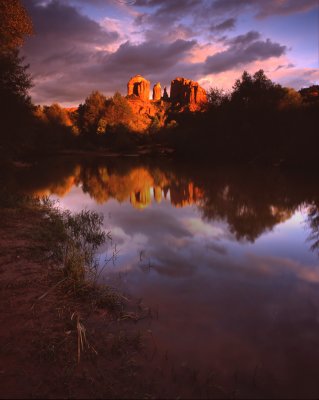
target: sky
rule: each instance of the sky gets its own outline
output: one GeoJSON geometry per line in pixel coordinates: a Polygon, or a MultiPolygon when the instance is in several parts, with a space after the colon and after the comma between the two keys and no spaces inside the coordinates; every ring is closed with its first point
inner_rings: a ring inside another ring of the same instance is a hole
{"type": "Polygon", "coordinates": [[[125,96],[127,82],[133,75],[140,74],[151,81],[151,87],[157,82],[169,89],[171,80],[179,76],[198,81],[206,90],[213,86],[229,91],[245,69],[252,74],[261,67],[273,81],[297,89],[319,83],[319,0],[22,0],[33,21],[35,34],[27,39],[22,49],[25,61],[29,64],[34,86],[31,91],[33,102],[37,104],[51,104],[57,102],[64,106],[77,106],[95,89],[111,97],[117,90],[125,96]]]}

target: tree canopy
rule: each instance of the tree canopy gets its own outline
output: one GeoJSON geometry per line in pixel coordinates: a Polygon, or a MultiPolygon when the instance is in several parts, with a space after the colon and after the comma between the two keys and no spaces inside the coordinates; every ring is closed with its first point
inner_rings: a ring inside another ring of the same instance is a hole
{"type": "Polygon", "coordinates": [[[27,13],[26,9],[23,6],[19,0],[0,0],[0,49],[1,53],[9,51],[16,49],[22,45],[26,36],[33,34],[33,27],[31,19],[27,13]]]}
{"type": "Polygon", "coordinates": [[[284,94],[283,88],[279,85],[274,83],[267,77],[262,69],[261,69],[252,76],[246,71],[244,71],[240,79],[237,79],[233,87],[233,90],[231,98],[232,102],[238,106],[255,107],[261,107],[259,106],[267,107],[276,105],[284,94]]]}

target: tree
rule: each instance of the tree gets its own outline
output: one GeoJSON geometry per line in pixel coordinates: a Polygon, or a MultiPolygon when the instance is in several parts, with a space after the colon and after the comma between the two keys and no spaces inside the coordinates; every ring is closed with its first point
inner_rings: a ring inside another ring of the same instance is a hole
{"type": "Polygon", "coordinates": [[[19,47],[23,44],[25,36],[33,34],[33,29],[32,22],[26,10],[21,3],[20,0],[0,0],[0,51],[1,53],[6,52],[17,49],[19,47]]]}
{"type": "Polygon", "coordinates": [[[98,91],[93,91],[85,100],[84,104],[80,104],[78,111],[78,122],[81,133],[86,134],[93,135],[97,133],[100,123],[101,117],[102,119],[104,115],[106,110],[106,97],[98,91]]]}
{"type": "Polygon", "coordinates": [[[112,126],[120,124],[128,126],[133,117],[133,113],[131,107],[128,102],[126,98],[122,96],[119,92],[116,92],[111,99],[107,101],[107,105],[104,117],[107,122],[107,124],[112,126]]]}
{"type": "Polygon", "coordinates": [[[228,102],[229,100],[229,94],[227,93],[225,93],[225,91],[216,87],[211,87],[208,92],[208,102],[210,106],[214,108],[219,107],[228,102]]]}
{"type": "Polygon", "coordinates": [[[300,107],[302,103],[302,98],[301,94],[292,88],[283,88],[283,95],[281,99],[279,100],[278,107],[280,110],[293,109],[300,107]]]}
{"type": "Polygon", "coordinates": [[[107,131],[108,127],[123,126],[129,126],[133,116],[132,110],[127,100],[120,93],[116,92],[112,98],[107,99],[104,95],[97,91],[95,91],[86,99],[84,104],[80,105],[78,112],[79,117],[78,122],[80,130],[83,134],[91,134],[89,135],[103,134],[107,131]]]}
{"type": "Polygon", "coordinates": [[[258,70],[252,77],[246,70],[242,75],[241,79],[237,79],[233,87],[233,92],[230,100],[238,106],[242,106],[255,108],[262,107],[274,107],[282,97],[284,94],[283,88],[279,85],[272,82],[265,74],[263,70],[258,70]]]}
{"type": "Polygon", "coordinates": [[[6,127],[3,131],[10,139],[14,130],[15,134],[20,129],[19,124],[30,110],[31,102],[28,94],[28,90],[31,86],[31,79],[27,72],[28,66],[23,66],[23,60],[19,55],[19,48],[23,43],[25,36],[32,34],[32,22],[25,9],[19,0],[0,0],[0,98],[0,110],[1,124],[6,127]]]}
{"type": "Polygon", "coordinates": [[[303,101],[306,103],[314,103],[319,102],[319,85],[313,85],[311,86],[306,88],[302,88],[299,92],[302,97],[303,101]]]}
{"type": "Polygon", "coordinates": [[[37,115],[41,120],[54,126],[60,126],[71,127],[72,125],[72,120],[71,120],[69,112],[58,104],[56,103],[51,104],[53,105],[41,107],[39,111],[39,108],[36,113],[37,115]]]}

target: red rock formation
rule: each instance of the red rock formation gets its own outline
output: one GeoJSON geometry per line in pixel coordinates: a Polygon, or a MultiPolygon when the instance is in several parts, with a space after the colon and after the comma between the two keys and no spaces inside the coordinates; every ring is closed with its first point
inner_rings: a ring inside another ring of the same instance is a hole
{"type": "Polygon", "coordinates": [[[155,84],[153,88],[153,99],[154,101],[158,101],[161,100],[162,95],[161,90],[161,86],[159,82],[155,84]]]}
{"type": "Polygon", "coordinates": [[[206,92],[197,82],[180,77],[178,77],[171,82],[171,91],[170,98],[173,103],[178,103],[181,105],[188,105],[192,108],[200,107],[202,104],[207,102],[207,97],[206,92]]]}
{"type": "Polygon", "coordinates": [[[136,75],[130,79],[127,85],[127,92],[128,96],[134,95],[144,101],[149,101],[150,86],[150,82],[144,78],[140,75],[136,75]]]}
{"type": "Polygon", "coordinates": [[[168,95],[166,86],[164,87],[163,100],[165,101],[169,101],[169,96],[168,95]]]}

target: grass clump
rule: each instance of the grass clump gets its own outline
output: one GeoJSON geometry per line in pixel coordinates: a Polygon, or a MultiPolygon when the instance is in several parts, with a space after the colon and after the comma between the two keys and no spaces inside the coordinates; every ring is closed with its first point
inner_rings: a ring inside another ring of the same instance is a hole
{"type": "Polygon", "coordinates": [[[77,213],[72,213],[68,210],[61,210],[53,203],[47,199],[43,201],[43,205],[46,211],[44,229],[41,235],[46,244],[46,247],[49,251],[49,255],[56,263],[62,267],[62,271],[65,277],[72,281],[76,286],[80,286],[88,282],[94,282],[97,276],[98,264],[98,259],[96,255],[97,250],[107,239],[111,239],[110,234],[105,232],[103,228],[103,216],[93,211],[83,210],[77,213]]]}

